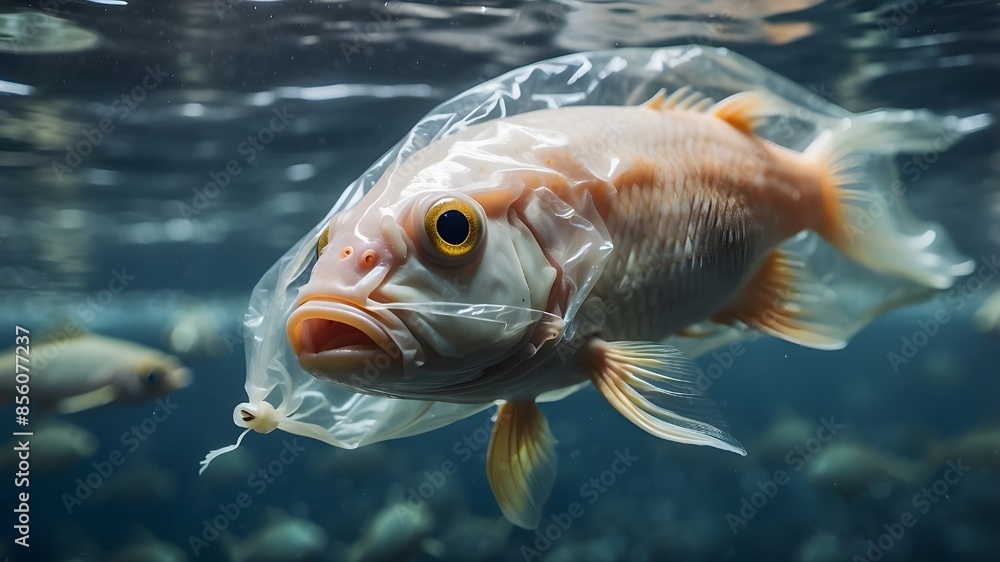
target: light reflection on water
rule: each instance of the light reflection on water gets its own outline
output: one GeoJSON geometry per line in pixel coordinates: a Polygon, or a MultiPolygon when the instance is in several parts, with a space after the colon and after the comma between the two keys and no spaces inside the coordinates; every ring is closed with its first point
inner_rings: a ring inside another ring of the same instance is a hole
{"type": "MultiPolygon", "coordinates": [[[[250,259],[261,271],[334,201],[338,192],[433,105],[471,85],[525,63],[576,50],[689,43],[730,47],[795,80],[821,88],[840,104],[854,111],[889,105],[920,107],[962,114],[995,110],[997,88],[975,78],[997,66],[995,37],[976,25],[986,3],[966,3],[967,21],[928,5],[912,14],[899,12],[894,4],[860,3],[850,10],[814,0],[607,3],[561,2],[486,4],[480,6],[410,3],[230,3],[178,2],[146,14],[141,6],[63,4],[58,9],[16,10],[0,15],[0,89],[9,94],[0,98],[1,229],[8,233],[4,264],[48,280],[49,287],[84,288],[101,254],[135,246],[170,252],[192,244],[227,259],[250,259]],[[246,140],[265,128],[275,109],[297,116],[266,145],[248,149],[246,140]],[[233,159],[241,165],[222,192],[206,200],[202,188],[233,159]],[[73,209],[75,220],[66,223],[64,209],[73,209]],[[247,246],[263,250],[247,257],[247,246]],[[960,86],[943,90],[942,81],[960,86]]],[[[955,166],[963,182],[994,182],[979,153],[969,156],[976,164],[955,166]]],[[[200,263],[192,266],[191,279],[217,286],[200,263]]],[[[12,289],[22,284],[7,274],[2,285],[12,289]]]]}

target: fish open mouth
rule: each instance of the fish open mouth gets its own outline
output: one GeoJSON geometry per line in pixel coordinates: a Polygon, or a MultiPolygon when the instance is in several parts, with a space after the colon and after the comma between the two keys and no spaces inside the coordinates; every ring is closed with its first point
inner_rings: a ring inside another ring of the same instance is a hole
{"type": "Polygon", "coordinates": [[[384,351],[392,356],[398,356],[398,349],[381,322],[359,307],[344,302],[319,298],[311,298],[302,302],[290,315],[287,325],[287,336],[294,351],[301,361],[319,360],[352,362],[371,358],[384,351]]]}
{"type": "Polygon", "coordinates": [[[300,339],[303,353],[316,353],[324,351],[352,347],[368,347],[377,346],[372,338],[359,329],[345,323],[319,318],[304,320],[301,326],[300,339]]]}

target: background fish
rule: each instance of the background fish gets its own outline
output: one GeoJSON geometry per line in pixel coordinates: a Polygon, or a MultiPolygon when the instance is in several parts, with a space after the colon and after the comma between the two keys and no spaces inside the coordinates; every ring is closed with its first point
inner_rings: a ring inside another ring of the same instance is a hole
{"type": "Polygon", "coordinates": [[[238,539],[227,532],[223,537],[222,542],[231,562],[282,562],[322,560],[327,549],[328,536],[325,530],[308,520],[292,516],[278,508],[271,508],[263,525],[244,538],[238,539]]]}
{"type": "Polygon", "coordinates": [[[438,541],[429,538],[429,534],[434,525],[434,517],[426,506],[412,507],[401,502],[391,502],[378,512],[367,525],[365,532],[357,542],[346,550],[344,559],[350,562],[383,562],[411,560],[423,551],[439,558],[444,555],[444,545],[438,541]]]}
{"type": "MultiPolygon", "coordinates": [[[[32,345],[30,369],[30,398],[33,404],[54,408],[63,413],[77,412],[118,401],[137,402],[161,396],[190,384],[192,374],[177,358],[135,343],[90,333],[83,333],[77,337],[32,345]]],[[[14,376],[15,352],[12,350],[0,357],[0,367],[4,370],[0,376],[0,403],[12,402],[15,394],[14,376]]]]}
{"type": "MultiPolygon", "coordinates": [[[[40,422],[30,439],[30,447],[29,456],[31,469],[47,472],[60,472],[68,470],[79,461],[93,456],[99,447],[100,443],[97,437],[89,431],[73,424],[61,421],[53,416],[40,422]]],[[[20,443],[25,442],[26,437],[17,437],[9,442],[0,456],[0,466],[6,469],[13,469],[18,466],[19,453],[16,449],[20,443]]]]}
{"type": "Polygon", "coordinates": [[[850,497],[866,492],[879,485],[892,484],[915,486],[923,485],[937,467],[937,455],[931,454],[924,459],[910,460],[875,449],[860,441],[846,436],[823,448],[810,462],[804,472],[810,483],[819,488],[850,497]]]}
{"type": "Polygon", "coordinates": [[[97,543],[89,542],[76,548],[79,555],[66,560],[66,562],[79,562],[98,559],[110,562],[186,562],[190,559],[183,550],[175,545],[156,536],[140,525],[132,523],[126,531],[119,534],[128,535],[127,544],[115,550],[106,553],[97,543]]]}
{"type": "Polygon", "coordinates": [[[185,302],[163,334],[162,339],[167,349],[189,362],[221,357],[226,351],[226,343],[223,338],[219,319],[215,311],[208,305],[189,298],[185,302]]]}
{"type": "Polygon", "coordinates": [[[1000,333],[1000,291],[995,291],[981,304],[974,317],[974,324],[980,331],[990,333],[1000,333]]]}

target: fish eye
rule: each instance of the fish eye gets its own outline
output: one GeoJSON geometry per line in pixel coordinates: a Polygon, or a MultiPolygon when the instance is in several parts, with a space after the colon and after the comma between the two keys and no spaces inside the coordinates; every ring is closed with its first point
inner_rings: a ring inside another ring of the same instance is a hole
{"type": "Polygon", "coordinates": [[[328,245],[329,241],[329,226],[321,232],[316,247],[316,254],[317,258],[320,256],[324,248],[328,245]]]}
{"type": "Polygon", "coordinates": [[[158,385],[165,375],[163,371],[158,369],[153,368],[149,370],[142,375],[142,379],[145,384],[151,386],[158,385]]]}
{"type": "Polygon", "coordinates": [[[477,248],[482,239],[483,227],[483,221],[480,212],[469,203],[461,199],[453,197],[444,197],[432,205],[426,213],[424,220],[424,227],[430,247],[440,255],[450,258],[457,258],[467,256],[477,248]]]}

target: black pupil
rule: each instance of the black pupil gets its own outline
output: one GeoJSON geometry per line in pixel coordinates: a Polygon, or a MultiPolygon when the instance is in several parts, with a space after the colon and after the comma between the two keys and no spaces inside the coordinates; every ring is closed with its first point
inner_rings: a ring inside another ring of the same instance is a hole
{"type": "Polygon", "coordinates": [[[466,241],[469,235],[470,229],[470,225],[467,217],[461,212],[457,210],[448,210],[439,216],[437,223],[437,228],[439,236],[447,243],[453,245],[459,245],[466,241]]]}

